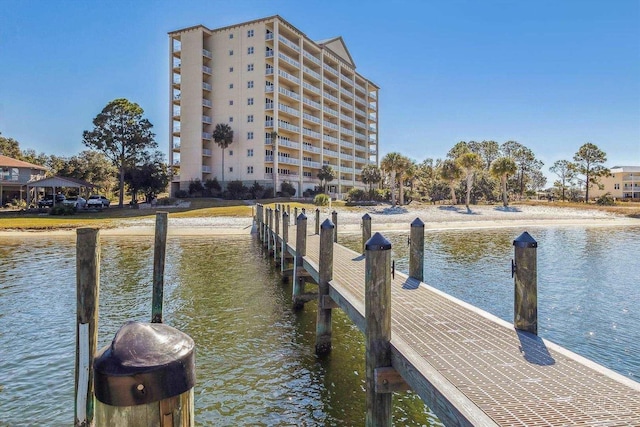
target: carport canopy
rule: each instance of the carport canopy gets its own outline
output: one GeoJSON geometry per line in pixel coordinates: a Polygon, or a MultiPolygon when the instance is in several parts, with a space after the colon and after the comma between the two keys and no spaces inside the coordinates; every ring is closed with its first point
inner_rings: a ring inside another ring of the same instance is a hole
{"type": "MultiPolygon", "coordinates": [[[[39,187],[40,188],[44,188],[46,194],[46,189],[51,188],[51,194],[56,195],[56,189],[65,188],[78,188],[78,195],[83,195],[87,196],[90,190],[96,187],[94,184],[83,180],[66,177],[59,177],[55,176],[32,182],[27,184],[27,193],[30,197],[30,189],[34,187],[36,196],[37,197],[39,187]]],[[[31,200],[27,200],[27,203],[30,204],[31,200]]],[[[55,197],[54,199],[54,205],[55,203],[55,197]]]]}

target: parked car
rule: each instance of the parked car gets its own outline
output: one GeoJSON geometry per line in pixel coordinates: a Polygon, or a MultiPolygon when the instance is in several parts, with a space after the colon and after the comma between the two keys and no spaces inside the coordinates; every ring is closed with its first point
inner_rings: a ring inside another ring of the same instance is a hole
{"type": "Polygon", "coordinates": [[[91,195],[87,201],[88,207],[99,208],[105,207],[109,207],[110,205],[110,200],[106,197],[102,195],[91,195]]]}
{"type": "Polygon", "coordinates": [[[73,196],[68,198],[67,198],[62,202],[64,205],[73,207],[76,210],[81,209],[85,209],[87,206],[87,200],[79,196],[73,196]]]}
{"type": "MultiPolygon", "coordinates": [[[[53,206],[53,202],[54,196],[52,195],[45,195],[44,198],[39,201],[38,202],[38,207],[40,208],[51,207],[53,206]]],[[[61,194],[56,194],[55,199],[56,205],[65,201],[65,196],[61,194]]]]}

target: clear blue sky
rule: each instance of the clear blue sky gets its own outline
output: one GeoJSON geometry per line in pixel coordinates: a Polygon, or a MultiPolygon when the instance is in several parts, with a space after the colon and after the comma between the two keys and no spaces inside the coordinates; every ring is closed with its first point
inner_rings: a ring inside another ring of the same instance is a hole
{"type": "Polygon", "coordinates": [[[92,128],[92,120],[111,99],[124,97],[141,105],[154,127],[161,149],[168,151],[168,31],[199,24],[214,28],[278,14],[315,40],[342,35],[360,72],[380,86],[380,153],[399,151],[417,160],[442,157],[459,140],[515,140],[531,148],[544,163],[544,174],[555,160],[570,159],[584,142],[593,142],[608,154],[608,165],[640,165],[640,0],[516,0],[334,1],[147,1],[0,0],[0,133],[18,140],[22,148],[71,157],[86,148],[81,143],[82,130],[92,128]]]}

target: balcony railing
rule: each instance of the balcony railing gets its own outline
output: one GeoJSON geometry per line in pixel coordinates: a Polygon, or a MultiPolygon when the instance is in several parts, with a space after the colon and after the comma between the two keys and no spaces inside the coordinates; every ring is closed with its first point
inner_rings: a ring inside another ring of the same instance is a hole
{"type": "Polygon", "coordinates": [[[336,130],[340,129],[338,128],[340,127],[336,124],[330,122],[326,120],[324,120],[323,123],[324,126],[331,129],[336,130]]]}
{"type": "Polygon", "coordinates": [[[300,79],[282,70],[278,70],[278,75],[283,77],[298,84],[300,84],[300,79]]]}
{"type": "Polygon", "coordinates": [[[309,136],[319,139],[320,139],[320,133],[312,130],[308,128],[303,128],[303,134],[309,136]]]}
{"type": "Polygon", "coordinates": [[[324,62],[323,67],[324,69],[329,71],[336,75],[338,75],[338,71],[329,65],[325,63],[324,62]]]}
{"type": "Polygon", "coordinates": [[[274,33],[270,32],[267,32],[265,36],[265,40],[273,40],[274,38],[274,33]]]}
{"type": "Polygon", "coordinates": [[[265,123],[265,127],[273,127],[274,123],[274,120],[272,119],[268,120],[266,120],[265,123]]]}
{"type": "Polygon", "coordinates": [[[367,103],[364,98],[357,96],[355,98],[357,102],[361,103],[363,105],[367,105],[367,103]]]}
{"type": "Polygon", "coordinates": [[[213,123],[212,122],[212,121],[211,117],[204,115],[202,117],[202,122],[209,124],[213,123]]]}
{"type": "Polygon", "coordinates": [[[300,50],[299,46],[289,40],[283,36],[279,34],[279,38],[278,36],[279,41],[283,42],[285,45],[298,52],[300,52],[300,50]]]}
{"type": "Polygon", "coordinates": [[[321,60],[317,58],[311,54],[305,51],[303,51],[303,56],[309,59],[313,62],[319,65],[321,64],[321,60]]]}
{"type": "Polygon", "coordinates": [[[308,98],[304,97],[303,100],[304,103],[310,106],[312,106],[319,109],[321,108],[321,104],[312,100],[308,98]]]}
{"type": "Polygon", "coordinates": [[[365,111],[361,109],[356,107],[355,110],[356,113],[361,115],[362,116],[367,117],[367,115],[365,111]]]}
{"type": "Polygon", "coordinates": [[[314,77],[319,80],[321,80],[322,79],[320,74],[316,72],[305,66],[304,65],[303,69],[305,73],[310,75],[314,77]]]}
{"type": "Polygon", "coordinates": [[[203,148],[202,153],[205,156],[211,156],[212,154],[212,150],[203,148]]]}
{"type": "Polygon", "coordinates": [[[304,118],[318,124],[320,124],[321,121],[320,118],[314,116],[308,113],[303,113],[303,118],[304,118]]]}
{"type": "Polygon", "coordinates": [[[324,107],[323,105],[323,111],[331,114],[337,117],[339,115],[338,111],[331,108],[325,105],[324,107]]]}
{"type": "Polygon", "coordinates": [[[274,55],[274,50],[270,49],[268,50],[266,50],[265,55],[266,58],[273,57],[274,55]]]}
{"type": "Polygon", "coordinates": [[[343,160],[353,160],[354,158],[353,156],[348,154],[342,153],[340,153],[340,158],[343,160]]]}
{"type": "Polygon", "coordinates": [[[326,78],[323,78],[323,82],[324,84],[329,86],[335,89],[337,89],[340,87],[337,84],[326,78]]]}
{"type": "Polygon", "coordinates": [[[368,147],[362,145],[356,144],[355,145],[355,149],[358,151],[366,152],[368,149],[368,147]]]}
{"type": "Polygon", "coordinates": [[[297,110],[288,106],[285,104],[279,103],[278,106],[279,111],[282,111],[294,116],[298,117],[300,116],[300,112],[297,110]]]}
{"type": "Polygon", "coordinates": [[[285,129],[294,132],[299,133],[300,131],[300,127],[296,126],[281,120],[278,120],[278,127],[281,129],[285,129]]]}
{"type": "Polygon", "coordinates": [[[272,85],[266,85],[265,88],[265,92],[270,93],[274,91],[274,86],[272,85]]]}
{"type": "Polygon", "coordinates": [[[203,72],[208,74],[212,74],[212,68],[207,66],[202,66],[202,68],[203,72]]]}
{"type": "Polygon", "coordinates": [[[274,103],[272,102],[266,102],[265,105],[265,109],[268,110],[272,110],[274,106],[274,103]]]}
{"type": "Polygon", "coordinates": [[[279,93],[283,94],[291,98],[298,100],[300,100],[300,95],[297,93],[289,90],[282,87],[279,87],[279,93]]]}
{"type": "Polygon", "coordinates": [[[212,54],[209,50],[205,49],[202,49],[202,53],[204,57],[211,59],[212,59],[212,54]]]}
{"type": "Polygon", "coordinates": [[[341,121],[342,120],[351,123],[353,123],[353,120],[351,116],[348,116],[344,114],[340,114],[341,121]]]}
{"type": "Polygon", "coordinates": [[[340,129],[341,133],[352,136],[354,135],[354,131],[350,129],[344,127],[340,127],[340,129]]]}
{"type": "Polygon", "coordinates": [[[212,133],[206,132],[202,132],[202,138],[206,140],[211,140],[212,138],[212,133]]]}
{"type": "Polygon", "coordinates": [[[336,151],[325,148],[323,148],[323,152],[324,154],[329,156],[336,157],[336,159],[339,155],[340,154],[336,151]]]}
{"type": "Polygon", "coordinates": [[[331,142],[336,144],[340,143],[339,142],[338,138],[333,137],[329,135],[323,134],[322,137],[323,140],[326,141],[331,142]]]}
{"type": "Polygon", "coordinates": [[[352,95],[351,91],[350,91],[343,87],[340,87],[340,92],[345,95],[351,97],[349,98],[353,98],[353,93],[352,95]]]}
{"type": "Polygon", "coordinates": [[[366,89],[362,86],[357,83],[355,83],[355,88],[361,92],[365,94],[366,94],[366,89]]]}
{"type": "Polygon", "coordinates": [[[303,146],[303,150],[312,152],[316,153],[320,153],[321,151],[321,149],[308,143],[304,143],[303,146]]]}
{"type": "Polygon", "coordinates": [[[326,92],[323,93],[323,94],[325,98],[326,98],[336,103],[340,102],[339,101],[338,98],[326,92]]]}
{"type": "Polygon", "coordinates": [[[291,65],[295,66],[296,68],[300,68],[300,64],[299,61],[296,60],[281,52],[279,52],[278,55],[278,57],[291,65]]]}
{"type": "Polygon", "coordinates": [[[298,142],[290,140],[283,138],[278,138],[278,145],[281,146],[288,147],[294,149],[298,149],[300,148],[300,144],[298,142]]]}
{"type": "Polygon", "coordinates": [[[212,85],[205,82],[203,82],[202,86],[204,90],[211,91],[212,89],[212,85]]]}
{"type": "Polygon", "coordinates": [[[366,135],[362,133],[358,132],[355,132],[355,134],[356,138],[360,138],[361,139],[366,140],[366,135]]]}
{"type": "Polygon", "coordinates": [[[354,146],[354,144],[350,142],[344,140],[340,140],[340,143],[342,147],[347,148],[353,148],[354,146]]]}
{"type": "Polygon", "coordinates": [[[303,166],[304,166],[321,169],[321,164],[318,162],[306,160],[303,160],[303,166]]]}
{"type": "Polygon", "coordinates": [[[351,85],[354,85],[354,83],[352,79],[345,76],[341,74],[340,75],[340,79],[345,82],[351,85]]]}
{"type": "Polygon", "coordinates": [[[353,106],[350,104],[344,101],[340,100],[340,105],[348,109],[353,110],[353,106]]]}
{"type": "Polygon", "coordinates": [[[267,75],[272,75],[274,72],[274,68],[272,67],[267,67],[265,73],[267,75]]]}
{"type": "Polygon", "coordinates": [[[212,101],[205,99],[203,99],[202,102],[203,106],[210,107],[212,107],[212,101]]]}
{"type": "Polygon", "coordinates": [[[312,91],[318,94],[322,93],[321,92],[320,88],[317,87],[306,82],[303,82],[303,87],[312,91]]]}
{"type": "Polygon", "coordinates": [[[205,173],[210,173],[212,172],[212,168],[211,167],[206,165],[202,165],[202,172],[205,173]]]}

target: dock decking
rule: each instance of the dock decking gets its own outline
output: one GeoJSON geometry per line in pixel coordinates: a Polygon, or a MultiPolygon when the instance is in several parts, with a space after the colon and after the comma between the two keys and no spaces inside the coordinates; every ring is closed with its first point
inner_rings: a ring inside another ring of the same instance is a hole
{"type": "MultiPolygon", "coordinates": [[[[396,271],[391,284],[391,342],[392,366],[446,425],[502,426],[640,426],[640,384],[533,334],[516,330],[511,324],[396,271]]],[[[365,333],[365,257],[334,242],[333,247],[333,278],[330,282],[329,296],[348,316],[365,333]]],[[[302,267],[318,283],[320,236],[307,233],[306,250],[302,267]]],[[[295,227],[290,227],[286,251],[295,256],[295,227]]],[[[273,240],[281,244],[282,236],[273,236],[273,240]]]]}

